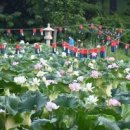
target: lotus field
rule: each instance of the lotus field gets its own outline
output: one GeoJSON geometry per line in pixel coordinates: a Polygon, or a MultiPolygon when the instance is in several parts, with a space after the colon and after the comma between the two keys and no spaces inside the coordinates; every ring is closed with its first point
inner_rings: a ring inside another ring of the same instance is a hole
{"type": "Polygon", "coordinates": [[[107,57],[104,59],[99,58],[95,60],[84,58],[81,59],[70,56],[66,56],[60,49],[58,54],[51,54],[51,48],[44,45],[42,45],[41,52],[40,54],[35,54],[32,45],[27,45],[22,47],[21,54],[17,55],[15,53],[14,47],[8,45],[5,55],[0,54],[0,130],[125,130],[130,129],[130,65],[130,61],[119,60],[112,57],[107,57]]]}

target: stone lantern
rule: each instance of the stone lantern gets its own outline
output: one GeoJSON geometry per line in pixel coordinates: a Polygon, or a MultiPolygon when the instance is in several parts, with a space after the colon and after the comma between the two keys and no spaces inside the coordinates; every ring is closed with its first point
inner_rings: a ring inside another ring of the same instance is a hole
{"type": "Polygon", "coordinates": [[[50,46],[50,42],[52,39],[52,32],[55,30],[51,28],[49,23],[47,27],[47,28],[44,29],[45,33],[45,35],[44,39],[46,40],[46,44],[49,46],[50,46]]]}

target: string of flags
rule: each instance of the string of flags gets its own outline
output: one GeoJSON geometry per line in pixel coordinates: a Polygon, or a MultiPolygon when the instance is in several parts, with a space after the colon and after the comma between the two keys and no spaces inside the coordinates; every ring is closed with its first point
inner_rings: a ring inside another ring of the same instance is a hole
{"type": "MultiPolygon", "coordinates": [[[[112,33],[108,30],[104,32],[103,28],[105,28],[101,25],[95,25],[92,23],[88,25],[88,28],[90,32],[94,32],[96,28],[98,32],[98,38],[101,38],[104,34],[106,37],[107,38],[102,40],[106,40],[106,45],[110,45],[111,47],[111,52],[115,52],[119,45],[121,43],[125,44],[125,50],[126,54],[128,54],[128,50],[130,46],[130,45],[120,41],[120,38],[126,33],[130,31],[130,30],[126,30],[118,28],[116,28],[114,32],[116,37],[112,38],[111,35],[113,36],[113,33],[112,33]]],[[[96,58],[99,52],[99,50],[98,48],[88,49],[83,48],[79,49],[80,48],[70,46],[69,43],[65,42],[63,42],[62,45],[64,51],[68,56],[68,54],[75,55],[76,57],[80,56],[80,58],[87,57],[89,53],[90,57],[91,58],[96,58]]],[[[42,36],[44,32],[44,28],[43,27],[41,28],[25,29],[2,29],[7,31],[7,35],[10,35],[12,30],[19,30],[20,33],[23,37],[24,35],[24,31],[27,30],[32,30],[33,37],[37,32],[39,30],[42,36]]],[[[106,46],[101,46],[100,49],[100,55],[103,59],[106,55],[106,46]]],[[[35,49],[35,53],[38,54],[40,53],[40,45],[36,44],[35,49]]],[[[56,53],[56,49],[57,45],[56,43],[52,43],[52,52],[55,53],[56,53]]],[[[5,49],[4,45],[1,44],[0,46],[1,54],[3,54],[5,49]]],[[[20,45],[17,45],[16,48],[16,54],[20,53],[20,45]]],[[[81,24],[77,26],[79,26],[79,30],[82,31],[84,29],[83,24],[81,24]]],[[[56,27],[57,30],[61,32],[63,29],[63,27],[56,27]]]]}
{"type": "MultiPolygon", "coordinates": [[[[100,25],[102,24],[97,25],[99,24],[95,24],[91,23],[92,24],[88,24],[89,25],[86,24],[82,24],[69,26],[61,26],[63,27],[59,26],[56,26],[53,28],[57,29],[58,32],[61,32],[67,28],[76,27],[78,27],[80,31],[82,31],[86,25],[88,26],[89,31],[95,31],[93,30],[98,29],[99,33],[98,31],[98,34],[102,34],[103,33],[102,30],[104,28],[109,29],[113,27],[105,26],[100,25]]],[[[41,28],[19,28],[5,29],[0,29],[1,30],[2,30],[6,31],[7,35],[11,35],[13,31],[19,31],[19,32],[23,37],[24,35],[24,31],[28,31],[26,30],[31,31],[32,31],[32,34],[35,35],[36,35],[37,32],[40,32],[41,35],[43,35],[44,29],[44,27],[39,27],[41,28]]],[[[119,28],[115,28],[115,30],[119,33],[123,33],[126,29],[119,28]]]]}

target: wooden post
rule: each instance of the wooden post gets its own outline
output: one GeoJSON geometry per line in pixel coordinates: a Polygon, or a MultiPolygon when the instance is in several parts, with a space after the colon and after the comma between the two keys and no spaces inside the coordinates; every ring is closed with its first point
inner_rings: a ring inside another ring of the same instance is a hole
{"type": "Polygon", "coordinates": [[[53,43],[56,43],[57,39],[57,28],[54,29],[54,34],[53,43]]]}

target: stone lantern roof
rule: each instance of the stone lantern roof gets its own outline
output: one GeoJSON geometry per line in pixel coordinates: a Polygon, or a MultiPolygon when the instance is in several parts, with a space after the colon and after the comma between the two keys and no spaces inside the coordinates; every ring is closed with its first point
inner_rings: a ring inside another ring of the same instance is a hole
{"type": "Polygon", "coordinates": [[[55,30],[51,28],[49,23],[47,27],[47,28],[44,29],[44,31],[53,31],[55,30]]]}

